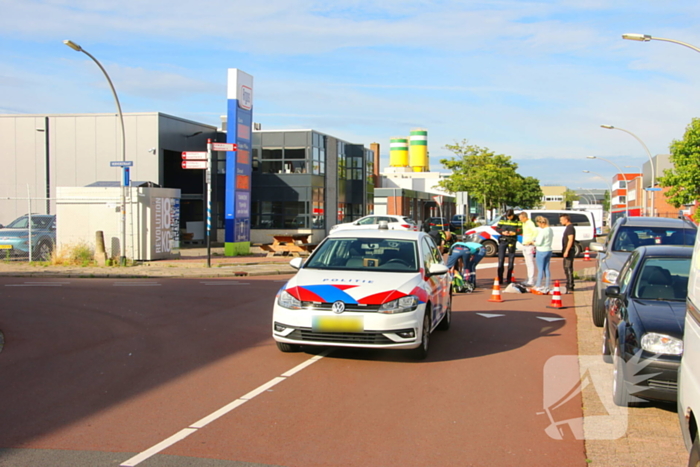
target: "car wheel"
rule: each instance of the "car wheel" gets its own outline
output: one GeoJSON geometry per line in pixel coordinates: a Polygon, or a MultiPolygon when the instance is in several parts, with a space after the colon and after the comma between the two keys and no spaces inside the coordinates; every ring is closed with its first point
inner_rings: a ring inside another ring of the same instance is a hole
{"type": "Polygon", "coordinates": [[[582,246],[577,242],[576,241],[574,245],[575,251],[575,257],[579,257],[582,254],[583,250],[582,246]]]}
{"type": "Polygon", "coordinates": [[[608,327],[607,318],[605,318],[603,328],[602,356],[605,363],[612,363],[612,356],[610,350],[609,342],[608,327]]]}
{"type": "Polygon", "coordinates": [[[496,243],[492,241],[486,241],[481,244],[484,246],[485,250],[485,255],[489,257],[493,257],[497,255],[498,251],[498,249],[496,243]]]}
{"type": "Polygon", "coordinates": [[[301,350],[301,346],[296,344],[292,344],[281,342],[276,342],[276,344],[279,350],[286,353],[291,352],[298,352],[301,350]]]}
{"type": "Polygon", "coordinates": [[[451,325],[451,313],[452,299],[452,295],[450,294],[447,305],[445,314],[442,319],[437,328],[437,329],[441,331],[445,331],[449,329],[451,325]]]}
{"type": "Polygon", "coordinates": [[[691,448],[690,453],[688,464],[688,467],[700,467],[700,438],[698,434],[696,435],[691,448]]]}
{"type": "Polygon", "coordinates": [[[598,288],[595,284],[594,289],[592,304],[592,317],[594,325],[598,327],[602,327],[605,319],[605,310],[604,301],[599,300],[598,295],[598,288]]]}
{"type": "Polygon", "coordinates": [[[34,252],[34,259],[38,261],[50,261],[52,252],[52,247],[50,243],[46,241],[41,241],[36,247],[34,252]]]}
{"type": "Polygon", "coordinates": [[[412,351],[413,357],[418,360],[422,360],[426,358],[428,353],[429,344],[430,336],[430,311],[427,307],[424,316],[421,337],[421,341],[420,346],[412,351]]]}
{"type": "Polygon", "coordinates": [[[626,382],[624,376],[624,369],[625,361],[619,354],[618,348],[616,347],[614,352],[613,359],[614,366],[613,375],[613,402],[619,406],[626,407],[630,405],[631,397],[627,390],[626,382]]]}

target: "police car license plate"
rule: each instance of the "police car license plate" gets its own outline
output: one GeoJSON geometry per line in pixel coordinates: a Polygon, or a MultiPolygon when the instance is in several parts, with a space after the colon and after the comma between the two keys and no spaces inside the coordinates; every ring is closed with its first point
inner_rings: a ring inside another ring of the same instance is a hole
{"type": "Polygon", "coordinates": [[[12,245],[1,245],[0,243],[0,250],[7,249],[12,249],[12,245]]]}
{"type": "Polygon", "coordinates": [[[362,332],[364,329],[363,321],[362,317],[346,316],[314,316],[312,322],[312,329],[316,332],[362,332]]]}

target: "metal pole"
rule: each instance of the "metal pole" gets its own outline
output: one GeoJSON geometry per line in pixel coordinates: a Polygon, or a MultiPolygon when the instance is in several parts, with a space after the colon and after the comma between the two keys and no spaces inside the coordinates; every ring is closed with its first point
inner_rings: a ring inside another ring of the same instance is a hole
{"type": "Polygon", "coordinates": [[[211,139],[207,139],[207,157],[206,180],[207,187],[206,202],[207,217],[206,226],[207,261],[207,267],[211,268],[211,196],[211,177],[212,155],[212,148],[211,139]]]}
{"type": "MultiPolygon", "coordinates": [[[[121,130],[121,143],[122,161],[126,161],[125,136],[125,130],[122,111],[116,91],[108,74],[104,68],[98,60],[80,46],[69,40],[64,40],[63,43],[77,51],[84,53],[94,61],[103,73],[108,82],[116,104],[121,130]]],[[[121,252],[120,263],[123,267],[126,263],[126,247],[125,243],[126,235],[126,199],[124,181],[124,167],[122,167],[121,198],[121,252]]]]}

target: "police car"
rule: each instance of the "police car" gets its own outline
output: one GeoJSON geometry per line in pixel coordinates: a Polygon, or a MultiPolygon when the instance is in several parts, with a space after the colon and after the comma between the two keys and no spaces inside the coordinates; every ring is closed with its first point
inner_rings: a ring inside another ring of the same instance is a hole
{"type": "Polygon", "coordinates": [[[409,349],[418,360],[427,357],[430,333],[435,329],[448,330],[451,320],[451,276],[433,239],[424,232],[389,230],[381,224],[374,229],[358,230],[340,230],[333,232],[319,245],[305,262],[299,257],[289,263],[300,271],[285,284],[276,296],[273,314],[273,337],[282,352],[299,351],[302,345],[402,349],[409,349]]]}

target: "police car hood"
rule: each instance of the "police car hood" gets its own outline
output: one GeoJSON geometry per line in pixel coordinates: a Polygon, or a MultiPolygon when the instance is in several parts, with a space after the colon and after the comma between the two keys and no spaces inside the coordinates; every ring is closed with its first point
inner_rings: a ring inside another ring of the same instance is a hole
{"type": "Polygon", "coordinates": [[[342,271],[322,269],[310,269],[302,268],[282,289],[302,302],[331,303],[341,301],[348,304],[380,305],[408,295],[415,295],[421,304],[428,301],[428,295],[426,291],[421,285],[423,280],[420,272],[379,272],[357,271],[342,271]]]}

